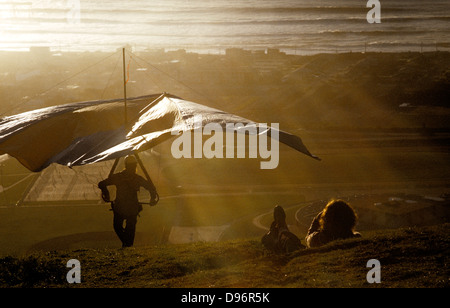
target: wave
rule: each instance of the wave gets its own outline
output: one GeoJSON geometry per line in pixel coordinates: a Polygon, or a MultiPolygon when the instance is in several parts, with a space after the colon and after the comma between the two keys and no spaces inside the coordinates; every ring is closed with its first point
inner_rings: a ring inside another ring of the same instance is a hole
{"type": "Polygon", "coordinates": [[[428,35],[435,34],[433,35],[446,34],[450,34],[444,30],[432,30],[434,31],[426,30],[400,30],[376,31],[378,30],[372,31],[345,31],[325,30],[317,32],[320,35],[343,36],[348,36],[352,35],[361,36],[371,37],[382,36],[390,36],[388,37],[395,36],[399,37],[402,36],[411,36],[428,35]]]}
{"type": "MultiPolygon", "coordinates": [[[[351,6],[337,6],[333,5],[315,6],[276,6],[275,0],[273,6],[258,6],[258,4],[249,5],[245,6],[245,3],[239,3],[240,7],[220,6],[211,5],[203,7],[201,6],[189,6],[175,7],[168,5],[160,5],[151,6],[147,5],[138,9],[138,4],[131,7],[112,6],[95,4],[99,7],[86,4],[81,7],[80,15],[91,15],[138,16],[156,16],[160,15],[173,16],[184,16],[209,15],[213,16],[222,15],[226,15],[229,17],[233,15],[246,15],[256,17],[259,15],[304,15],[308,14],[321,15],[333,14],[348,15],[365,14],[368,10],[364,2],[351,6]]],[[[70,7],[62,5],[52,6],[48,5],[40,7],[34,5],[10,8],[16,16],[33,16],[37,15],[42,16],[65,15],[70,11],[70,7]]],[[[450,9],[450,4],[441,8],[434,8],[426,5],[414,6],[405,5],[397,7],[386,5],[381,6],[383,14],[408,14],[413,13],[419,17],[427,14],[427,12],[441,13],[446,10],[450,9]]],[[[0,8],[5,9],[5,4],[0,4],[0,8]]]]}
{"type": "Polygon", "coordinates": [[[82,49],[97,43],[98,47],[122,45],[128,43],[139,46],[152,45],[165,48],[206,46],[210,49],[222,48],[227,46],[247,48],[257,47],[284,48],[290,46],[308,48],[308,44],[317,49],[333,46],[364,46],[364,42],[403,41],[411,41],[420,42],[423,38],[438,41],[449,41],[450,2],[439,0],[405,2],[400,0],[382,1],[381,25],[368,25],[366,18],[367,11],[366,1],[358,0],[246,0],[188,0],[139,0],[126,2],[90,0],[81,0],[80,24],[71,24],[67,18],[69,14],[68,1],[52,0],[33,1],[33,5],[19,7],[13,12],[4,2],[0,2],[0,26],[4,34],[1,46],[9,45],[72,46],[82,49]]]}
{"type": "MultiPolygon", "coordinates": [[[[307,25],[322,25],[326,26],[332,24],[344,24],[366,25],[367,23],[365,15],[361,17],[345,18],[345,19],[334,17],[329,18],[325,17],[314,18],[292,19],[242,20],[237,19],[227,20],[198,20],[194,19],[186,20],[174,20],[124,19],[119,19],[110,17],[96,18],[80,17],[80,23],[99,25],[108,24],[112,25],[117,24],[140,25],[169,26],[202,26],[206,25],[221,26],[249,26],[278,25],[282,26],[307,25]]],[[[401,23],[416,23],[420,24],[426,22],[435,22],[439,26],[438,22],[442,22],[442,27],[448,28],[448,22],[450,22],[450,16],[432,16],[424,18],[419,18],[411,16],[405,17],[382,17],[382,23],[386,24],[401,23]]],[[[53,24],[68,24],[68,18],[65,16],[61,17],[36,17],[19,20],[13,20],[15,24],[41,25],[46,23],[53,24]]],[[[9,19],[4,19],[2,23],[7,24],[9,19]]]]}
{"type": "MultiPolygon", "coordinates": [[[[312,6],[308,7],[300,6],[278,6],[261,7],[256,4],[252,6],[231,7],[227,6],[214,6],[202,7],[198,6],[186,7],[160,7],[156,6],[147,8],[125,8],[83,7],[81,13],[107,14],[140,14],[149,15],[153,14],[158,15],[162,14],[171,15],[200,14],[246,14],[261,14],[312,13],[334,13],[338,13],[342,14],[351,13],[367,12],[368,9],[365,4],[354,6],[312,6]]],[[[386,13],[416,12],[417,11],[424,12],[423,7],[406,7],[406,5],[402,7],[395,7],[383,6],[382,11],[386,13]]],[[[53,10],[63,12],[68,10],[68,8],[43,8],[41,9],[34,9],[35,12],[53,10]]],[[[436,11],[440,12],[441,10],[436,11]]]]}
{"type": "Polygon", "coordinates": [[[234,31],[217,33],[217,32],[208,33],[186,32],[181,33],[168,31],[161,32],[155,31],[137,31],[130,33],[130,29],[109,28],[106,26],[100,27],[66,29],[62,28],[54,29],[51,33],[45,28],[24,29],[20,28],[16,29],[11,29],[9,32],[14,35],[27,35],[31,34],[36,36],[35,42],[42,36],[62,35],[65,36],[92,36],[101,37],[105,40],[112,40],[116,37],[145,39],[146,41],[150,41],[154,38],[166,38],[171,39],[175,38],[183,42],[191,40],[196,41],[207,39],[219,41],[223,39],[238,41],[245,39],[248,43],[269,40],[275,43],[279,43],[289,39],[297,41],[306,40],[320,42],[326,40],[333,40],[350,39],[354,37],[360,39],[379,38],[424,37],[429,36],[445,38],[450,38],[450,33],[445,30],[436,30],[432,31],[424,30],[392,30],[388,31],[374,30],[327,30],[307,32],[299,34],[295,31],[291,32],[243,32],[238,34],[234,31]]]}

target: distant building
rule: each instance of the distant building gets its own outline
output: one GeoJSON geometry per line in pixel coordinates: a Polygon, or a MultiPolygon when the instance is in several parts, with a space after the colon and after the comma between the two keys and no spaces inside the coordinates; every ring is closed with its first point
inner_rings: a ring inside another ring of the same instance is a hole
{"type": "Polygon", "coordinates": [[[229,48],[225,50],[225,54],[227,57],[236,58],[248,57],[252,55],[252,52],[248,50],[246,50],[239,48],[229,48]]]}
{"type": "Polygon", "coordinates": [[[287,54],[284,52],[282,52],[278,49],[269,49],[271,48],[267,49],[266,53],[267,55],[272,57],[280,56],[284,56],[287,54]]]}
{"type": "Polygon", "coordinates": [[[30,46],[30,51],[31,55],[39,57],[47,57],[51,56],[51,54],[50,47],[44,47],[36,46],[32,46],[31,48],[30,46]]]}
{"type": "Polygon", "coordinates": [[[285,57],[286,54],[284,52],[280,52],[279,49],[268,49],[265,51],[259,51],[255,53],[256,56],[253,67],[261,74],[266,75],[280,74],[286,69],[289,62],[288,58],[285,57]]]}

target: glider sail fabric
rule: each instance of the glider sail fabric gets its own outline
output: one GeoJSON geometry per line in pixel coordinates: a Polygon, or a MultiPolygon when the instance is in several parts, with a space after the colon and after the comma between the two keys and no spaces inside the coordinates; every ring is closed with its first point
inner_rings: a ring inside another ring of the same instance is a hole
{"type": "MultiPolygon", "coordinates": [[[[201,116],[203,126],[209,123],[217,123],[224,127],[228,123],[241,123],[245,125],[256,123],[241,117],[202,105],[187,101],[168,94],[158,94],[127,99],[127,123],[125,123],[123,99],[83,102],[44,108],[0,119],[0,154],[8,154],[15,158],[29,170],[37,172],[44,169],[53,163],[70,166],[83,165],[118,158],[133,153],[147,150],[175,136],[179,133],[196,129],[194,118],[201,116]]],[[[279,141],[309,156],[319,159],[308,151],[299,137],[279,130],[279,141]]],[[[269,134],[273,128],[269,128],[265,133],[269,134]]],[[[239,133],[239,129],[234,130],[239,133]]]]}

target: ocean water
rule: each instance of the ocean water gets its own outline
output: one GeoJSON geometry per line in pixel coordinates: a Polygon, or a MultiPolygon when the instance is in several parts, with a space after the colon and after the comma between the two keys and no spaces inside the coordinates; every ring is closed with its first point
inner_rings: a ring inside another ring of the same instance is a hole
{"type": "Polygon", "coordinates": [[[0,0],[0,50],[25,50],[32,46],[49,46],[52,50],[71,51],[111,51],[129,44],[136,50],[151,49],[184,49],[197,52],[220,53],[233,47],[257,50],[276,48],[288,53],[303,54],[322,52],[375,51],[389,51],[450,50],[450,0],[381,0],[381,24],[368,24],[366,17],[369,10],[366,0],[158,0],[113,1],[109,0],[0,0]]]}

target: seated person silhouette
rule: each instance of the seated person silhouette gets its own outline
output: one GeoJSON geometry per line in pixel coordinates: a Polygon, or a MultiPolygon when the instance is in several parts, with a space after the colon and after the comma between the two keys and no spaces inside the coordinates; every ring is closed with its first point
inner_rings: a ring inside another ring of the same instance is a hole
{"type": "Polygon", "coordinates": [[[271,225],[269,232],[264,235],[261,240],[262,244],[269,250],[279,253],[289,253],[301,249],[305,248],[305,247],[297,236],[291,232],[290,232],[286,223],[286,215],[284,210],[281,206],[277,205],[274,209],[274,220],[271,225]]]}

